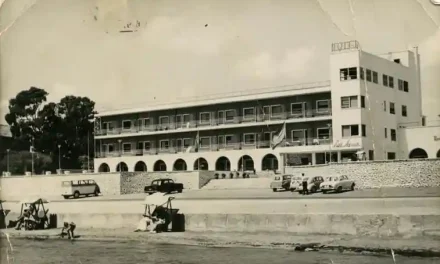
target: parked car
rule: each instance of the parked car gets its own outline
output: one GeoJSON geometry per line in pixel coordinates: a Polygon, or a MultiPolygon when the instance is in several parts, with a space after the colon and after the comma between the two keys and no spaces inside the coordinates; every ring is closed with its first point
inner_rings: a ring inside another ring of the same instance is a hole
{"type": "Polygon", "coordinates": [[[355,183],[354,181],[349,179],[347,175],[342,175],[338,176],[333,176],[327,177],[325,182],[321,184],[321,190],[325,193],[332,191],[335,192],[341,192],[345,190],[351,190],[353,191],[355,187],[355,183]]]}
{"type": "Polygon", "coordinates": [[[303,192],[302,181],[306,180],[308,184],[307,187],[310,193],[314,193],[319,191],[321,183],[324,182],[324,178],[321,176],[305,176],[302,180],[297,186],[297,189],[300,194],[304,193],[303,192]]]}
{"type": "Polygon", "coordinates": [[[270,187],[273,191],[274,192],[275,192],[281,189],[285,190],[289,190],[290,188],[290,183],[292,175],[281,175],[283,176],[278,175],[276,176],[275,176],[273,181],[271,182],[270,187]]]}
{"type": "Polygon", "coordinates": [[[82,180],[63,181],[62,184],[62,195],[66,200],[70,197],[78,198],[82,195],[87,196],[91,195],[94,196],[98,196],[101,192],[100,193],[100,188],[96,182],[94,180],[90,179],[82,180]]]}
{"type": "Polygon", "coordinates": [[[297,191],[298,185],[300,185],[302,182],[302,180],[304,176],[303,177],[301,173],[300,175],[292,176],[290,183],[290,189],[293,193],[296,189],[297,191]]]}
{"type": "Polygon", "coordinates": [[[144,192],[150,194],[158,192],[163,193],[170,193],[175,192],[182,193],[184,187],[182,183],[176,183],[171,179],[157,179],[152,181],[151,185],[147,186],[146,187],[145,185],[144,192]]]}

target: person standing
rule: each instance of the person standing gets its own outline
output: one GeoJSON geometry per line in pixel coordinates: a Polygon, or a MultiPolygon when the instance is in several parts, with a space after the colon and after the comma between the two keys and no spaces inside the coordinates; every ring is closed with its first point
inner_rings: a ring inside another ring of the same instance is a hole
{"type": "Polygon", "coordinates": [[[303,178],[302,185],[302,189],[303,189],[302,191],[303,195],[309,194],[308,189],[308,185],[307,178],[303,178]]]}

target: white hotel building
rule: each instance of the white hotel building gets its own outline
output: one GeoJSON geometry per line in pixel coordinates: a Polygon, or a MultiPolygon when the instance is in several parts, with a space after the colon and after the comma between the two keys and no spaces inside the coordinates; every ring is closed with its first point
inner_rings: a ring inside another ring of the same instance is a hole
{"type": "MultiPolygon", "coordinates": [[[[356,41],[333,44],[330,59],[330,80],[324,82],[260,90],[249,93],[228,94],[223,97],[208,97],[160,105],[147,105],[142,108],[102,112],[97,115],[95,136],[96,156],[94,160],[96,172],[133,171],[227,170],[246,170],[266,170],[281,169],[282,163],[290,166],[339,162],[356,159],[356,153],[364,152],[364,158],[372,160],[405,159],[425,155],[419,151],[411,152],[406,135],[418,133],[406,131],[405,127],[422,126],[419,54],[408,51],[377,56],[361,51],[356,41]],[[271,148],[270,140],[282,129],[284,122],[287,134],[284,141],[275,148],[271,148]],[[196,144],[197,133],[200,138],[196,144]]],[[[435,151],[430,149],[429,157],[436,157],[435,151]]],[[[434,129],[430,129],[427,133],[435,138],[434,129]]],[[[429,146],[438,147],[438,140],[429,146]]]]}

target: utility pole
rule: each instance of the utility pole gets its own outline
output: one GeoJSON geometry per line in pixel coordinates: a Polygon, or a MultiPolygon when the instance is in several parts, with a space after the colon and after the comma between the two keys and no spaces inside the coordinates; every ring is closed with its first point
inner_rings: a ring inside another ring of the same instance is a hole
{"type": "Polygon", "coordinates": [[[7,172],[10,173],[9,166],[9,155],[10,149],[7,149],[7,172]]]}

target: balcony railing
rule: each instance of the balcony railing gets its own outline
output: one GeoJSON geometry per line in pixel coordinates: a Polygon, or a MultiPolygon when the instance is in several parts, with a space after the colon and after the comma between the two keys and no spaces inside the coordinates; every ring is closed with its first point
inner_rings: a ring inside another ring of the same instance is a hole
{"type": "Polygon", "coordinates": [[[204,121],[202,120],[194,120],[187,122],[172,122],[165,124],[157,124],[145,126],[133,126],[126,128],[117,127],[109,129],[102,129],[96,131],[95,135],[99,136],[108,135],[114,135],[128,133],[148,132],[174,130],[187,129],[201,127],[218,126],[236,124],[256,123],[260,122],[277,121],[296,119],[307,118],[322,117],[331,116],[331,109],[323,109],[319,110],[311,110],[295,112],[281,112],[276,114],[268,115],[261,114],[248,116],[236,116],[232,118],[212,119],[204,121]]]}
{"type": "MultiPolygon", "coordinates": [[[[239,142],[220,144],[213,144],[205,146],[200,145],[196,151],[194,147],[191,148],[187,147],[176,147],[176,146],[165,148],[151,148],[147,150],[135,149],[130,151],[126,151],[100,152],[96,152],[96,158],[112,157],[133,156],[165,154],[192,152],[207,152],[227,150],[255,149],[270,148],[271,146],[271,141],[258,141],[256,142],[239,142]]],[[[331,145],[331,139],[307,138],[285,141],[276,147],[301,147],[306,146],[327,145],[331,145]]]]}

